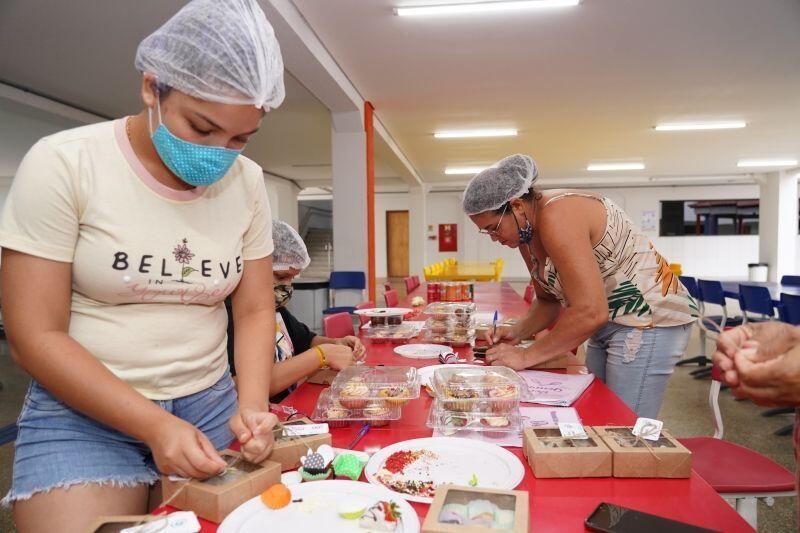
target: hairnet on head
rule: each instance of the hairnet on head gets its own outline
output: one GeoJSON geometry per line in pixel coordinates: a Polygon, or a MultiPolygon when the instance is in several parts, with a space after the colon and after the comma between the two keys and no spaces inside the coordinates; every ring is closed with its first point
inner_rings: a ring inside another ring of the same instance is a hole
{"type": "Polygon", "coordinates": [[[306,246],[300,235],[288,223],[278,220],[272,220],[272,234],[274,245],[274,250],[272,255],[273,265],[273,270],[278,271],[292,269],[304,270],[310,263],[310,258],[308,254],[306,246]]]}
{"type": "Polygon", "coordinates": [[[500,208],[508,201],[521,196],[527,192],[533,184],[538,176],[538,170],[531,156],[518,154],[506,157],[473,177],[468,184],[463,195],[463,210],[468,215],[473,215],[500,208]]]}
{"type": "Polygon", "coordinates": [[[250,104],[265,110],[278,107],[284,99],[283,63],[280,49],[272,28],[264,13],[255,0],[192,0],[162,26],[142,41],[137,50],[135,64],[138,70],[156,75],[159,81],[189,95],[208,101],[229,104],[250,104]]]}

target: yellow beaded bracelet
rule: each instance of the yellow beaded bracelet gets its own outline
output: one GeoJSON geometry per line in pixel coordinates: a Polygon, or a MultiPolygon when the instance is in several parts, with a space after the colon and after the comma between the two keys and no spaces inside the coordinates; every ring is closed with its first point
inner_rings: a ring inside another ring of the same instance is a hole
{"type": "Polygon", "coordinates": [[[320,366],[323,368],[327,367],[327,363],[324,352],[323,351],[320,346],[314,346],[314,347],[318,354],[320,362],[320,366]]]}

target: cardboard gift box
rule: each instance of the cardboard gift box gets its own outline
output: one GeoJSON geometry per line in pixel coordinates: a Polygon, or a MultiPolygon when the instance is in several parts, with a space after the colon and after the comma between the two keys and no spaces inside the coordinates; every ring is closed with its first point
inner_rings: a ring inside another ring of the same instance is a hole
{"type": "Polygon", "coordinates": [[[523,431],[523,452],[537,478],[612,477],[612,451],[597,434],[589,427],[584,428],[589,439],[571,439],[562,437],[559,429],[537,429],[526,427],[523,431]]]}
{"type": "Polygon", "coordinates": [[[525,533],[529,531],[529,497],[527,491],[501,490],[450,485],[437,486],[435,496],[422,526],[422,533],[493,533],[499,529],[513,533],[525,533]],[[501,527],[491,528],[491,521],[485,525],[448,523],[447,520],[457,516],[466,515],[468,519],[470,512],[488,520],[489,513],[494,513],[494,519],[504,521],[506,524],[494,524],[501,527]]]}
{"type": "MultiPolygon", "coordinates": [[[[289,434],[280,434],[282,428],[278,428],[274,433],[275,439],[275,444],[273,450],[267,459],[269,461],[280,463],[282,471],[294,470],[300,467],[300,458],[307,454],[308,449],[315,450],[322,444],[332,445],[332,438],[330,433],[321,434],[306,436],[293,436],[289,434]]],[[[300,418],[290,421],[282,422],[282,426],[289,426],[301,424],[314,424],[313,421],[307,418],[300,418]]]]}
{"type": "Polygon", "coordinates": [[[179,509],[193,511],[200,517],[218,523],[242,503],[258,495],[271,486],[281,481],[281,467],[279,463],[267,461],[257,465],[239,460],[240,454],[227,449],[221,454],[229,465],[234,464],[225,473],[205,480],[173,481],[167,476],[162,476],[161,480],[164,502],[175,496],[169,504],[179,509]]]}
{"type": "Polygon", "coordinates": [[[686,478],[690,477],[692,466],[691,452],[666,431],[662,430],[658,441],[652,441],[638,438],[632,435],[631,426],[601,426],[593,428],[611,450],[613,454],[613,477],[686,478]]]}

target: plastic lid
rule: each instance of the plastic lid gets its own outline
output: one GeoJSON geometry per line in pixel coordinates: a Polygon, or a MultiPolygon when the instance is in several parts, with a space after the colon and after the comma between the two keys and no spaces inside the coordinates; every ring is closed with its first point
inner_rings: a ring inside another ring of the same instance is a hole
{"type": "Polygon", "coordinates": [[[393,326],[376,326],[364,330],[364,337],[373,341],[384,341],[409,340],[419,336],[419,329],[413,326],[405,325],[395,325],[393,326]]]}
{"type": "Polygon", "coordinates": [[[486,368],[477,367],[473,368],[445,368],[435,369],[432,381],[432,387],[438,399],[446,401],[445,407],[462,399],[468,403],[475,403],[479,400],[497,403],[519,402],[521,386],[521,381],[517,373],[506,367],[496,367],[486,368]]]}
{"type": "Polygon", "coordinates": [[[484,432],[497,432],[502,433],[519,432],[521,427],[521,418],[519,410],[515,408],[504,414],[497,414],[490,409],[467,411],[462,412],[445,409],[441,401],[434,400],[426,423],[427,427],[440,430],[446,434],[462,430],[470,430],[484,432]]]}
{"type": "Polygon", "coordinates": [[[475,312],[476,308],[475,303],[469,302],[436,302],[428,305],[424,312],[431,315],[470,315],[475,312]]]}
{"type": "Polygon", "coordinates": [[[324,389],[320,395],[311,418],[318,422],[348,422],[361,421],[365,422],[374,421],[385,421],[398,420],[401,415],[400,406],[392,405],[385,402],[371,402],[360,408],[347,408],[341,405],[331,389],[324,389]]]}
{"type": "Polygon", "coordinates": [[[378,367],[358,366],[351,366],[341,370],[332,382],[331,387],[332,392],[336,397],[348,399],[352,405],[353,400],[408,400],[418,398],[420,393],[420,385],[416,368],[408,366],[382,366],[378,367]]]}

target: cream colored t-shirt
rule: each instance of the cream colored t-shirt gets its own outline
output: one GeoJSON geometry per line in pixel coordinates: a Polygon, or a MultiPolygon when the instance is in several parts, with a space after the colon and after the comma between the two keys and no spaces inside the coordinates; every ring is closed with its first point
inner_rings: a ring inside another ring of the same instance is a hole
{"type": "Polygon", "coordinates": [[[69,334],[119,377],[150,399],[172,399],[204,390],[218,381],[227,370],[225,297],[233,291],[241,279],[244,261],[264,258],[272,253],[271,216],[261,167],[240,155],[226,176],[216,184],[178,192],[159,183],[136,158],[125,132],[125,119],[63,131],[40,140],[29,151],[18,169],[0,220],[0,246],[47,259],[72,263],[72,290],[69,334]]]}

